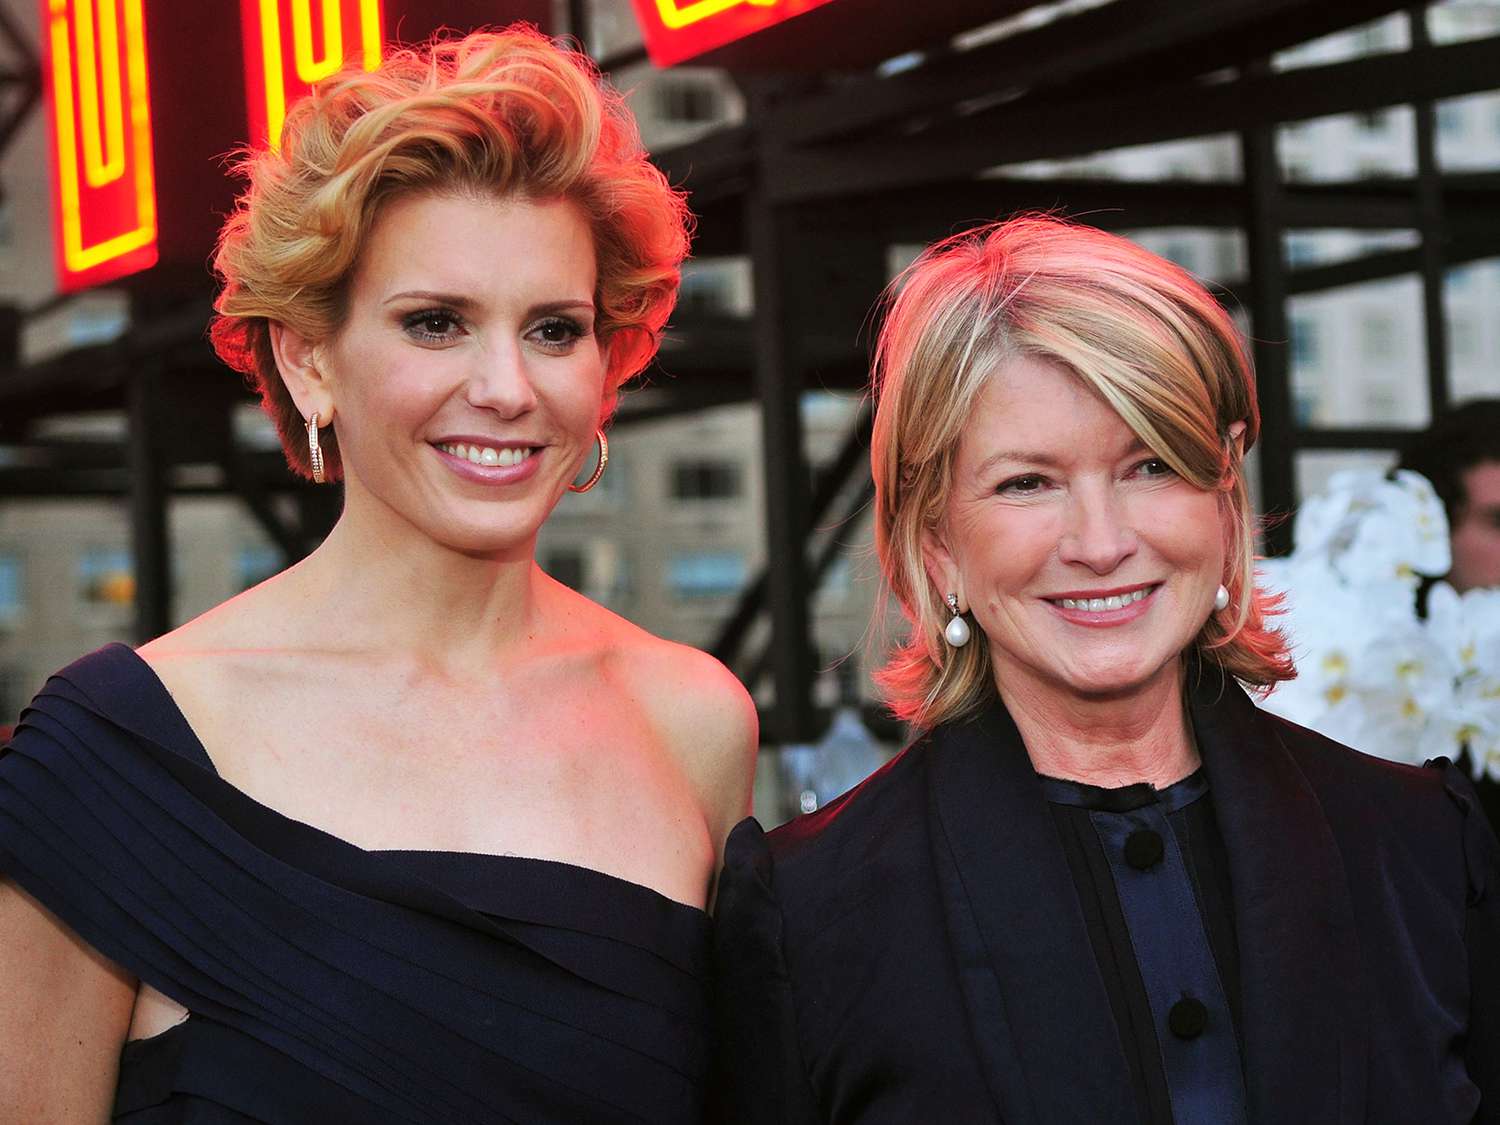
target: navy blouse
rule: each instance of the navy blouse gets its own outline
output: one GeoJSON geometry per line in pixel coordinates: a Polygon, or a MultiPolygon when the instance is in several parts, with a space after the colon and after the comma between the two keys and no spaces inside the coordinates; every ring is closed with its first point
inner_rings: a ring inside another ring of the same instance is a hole
{"type": "Polygon", "coordinates": [[[1248,1118],[1238,1034],[1238,968],[1227,860],[1202,769],[1160,791],[1145,783],[1110,789],[1045,776],[1040,779],[1076,887],[1088,935],[1118,1029],[1141,1119],[1150,1125],[1242,1125],[1248,1118]]]}

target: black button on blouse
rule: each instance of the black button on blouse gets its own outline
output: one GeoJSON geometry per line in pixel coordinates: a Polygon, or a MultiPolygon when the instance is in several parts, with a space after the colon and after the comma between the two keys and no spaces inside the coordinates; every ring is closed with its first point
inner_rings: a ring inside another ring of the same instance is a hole
{"type": "Polygon", "coordinates": [[[1152,1125],[1246,1125],[1247,1108],[1238,1037],[1239,982],[1227,859],[1202,770],[1160,791],[1144,783],[1111,790],[1053,778],[1040,778],[1058,830],[1129,1067],[1142,1121],[1152,1125]]]}

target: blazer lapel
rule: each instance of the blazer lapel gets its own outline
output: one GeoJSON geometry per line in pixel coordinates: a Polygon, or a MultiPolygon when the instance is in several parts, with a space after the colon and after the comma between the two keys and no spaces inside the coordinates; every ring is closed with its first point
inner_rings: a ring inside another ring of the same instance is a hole
{"type": "Polygon", "coordinates": [[[1243,993],[1242,1046],[1252,1121],[1259,1123],[1351,1123],[1365,1120],[1365,981],[1347,882],[1337,846],[1318,800],[1271,719],[1255,707],[1239,687],[1210,668],[1189,669],[1191,715],[1229,859],[1243,993]]]}
{"type": "Polygon", "coordinates": [[[995,1104],[1007,1125],[1048,1125],[1059,1122],[1130,1122],[1138,1120],[1125,1059],[1055,827],[1017,730],[998,700],[971,721],[936,729],[928,744],[933,853],[972,1034],[995,1104]]]}

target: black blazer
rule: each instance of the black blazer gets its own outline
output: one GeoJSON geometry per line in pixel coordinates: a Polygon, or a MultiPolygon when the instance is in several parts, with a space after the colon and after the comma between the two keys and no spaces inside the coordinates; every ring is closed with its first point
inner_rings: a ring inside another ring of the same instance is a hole
{"type": "MultiPolygon", "coordinates": [[[[845,797],[767,835],[750,819],[737,827],[728,844],[716,919],[719,1039],[714,1120],[789,1125],[818,1122],[1064,1125],[1137,1121],[1127,1064],[1056,830],[1014,724],[997,701],[968,721],[938,727],[845,797]]],[[[1229,859],[1242,983],[1241,1043],[1251,1121],[1268,1125],[1423,1125],[1500,1120],[1500,918],[1496,842],[1464,776],[1441,759],[1422,770],[1370,758],[1257,709],[1239,688],[1212,675],[1191,694],[1191,714],[1229,859]]]]}

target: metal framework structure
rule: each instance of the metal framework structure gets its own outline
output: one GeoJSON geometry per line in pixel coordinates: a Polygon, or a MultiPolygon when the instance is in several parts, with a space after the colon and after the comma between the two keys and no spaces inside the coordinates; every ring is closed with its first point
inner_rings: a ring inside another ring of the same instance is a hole
{"type": "MultiPolygon", "coordinates": [[[[1113,0],[961,51],[950,42],[913,42],[904,66],[772,75],[734,73],[749,106],[747,120],[655,157],[671,179],[689,189],[699,220],[699,256],[748,255],[753,265],[755,306],[749,322],[680,314],[660,362],[674,377],[623,411],[616,424],[754,398],[763,414],[768,567],[747,587],[713,647],[750,683],[770,676],[776,701],[763,717],[767,742],[808,741],[822,725],[811,698],[810,597],[842,547],[839,535],[813,529],[847,524],[869,498],[866,411],[836,456],[813,475],[804,446],[799,400],[806,387],[860,388],[866,379],[868,311],[885,283],[889,246],[924,241],[1017,209],[1047,208],[1087,214],[1097,226],[1138,229],[1167,225],[1242,229],[1247,236],[1249,275],[1224,286],[1225,302],[1243,301],[1252,323],[1264,426],[1260,463],[1262,502],[1272,512],[1292,507],[1297,450],[1390,448],[1407,435],[1390,429],[1309,429],[1294,420],[1286,350],[1289,297],[1401,275],[1421,277],[1431,414],[1448,409],[1448,361],[1442,295],[1445,268],[1500,255],[1500,173],[1444,175],[1435,160],[1434,101],[1500,87],[1500,36],[1437,47],[1428,38],[1425,9],[1381,0],[1113,0]],[[1410,104],[1416,115],[1415,177],[1314,185],[1281,181],[1274,132],[1284,122],[1410,104]],[[1233,183],[1016,180],[991,173],[1004,164],[1227,132],[1238,136],[1244,177],[1233,183]],[[1410,48],[1348,61],[1277,72],[1269,63],[1277,51],[1404,10],[1411,29],[1410,48]],[[1282,251],[1284,231],[1327,227],[1417,231],[1418,245],[1328,265],[1289,269],[1282,251]],[[768,647],[748,652],[752,626],[764,616],[771,622],[768,647]]],[[[126,337],[24,368],[0,354],[0,442],[15,454],[0,471],[0,498],[105,495],[129,497],[136,555],[138,634],[146,638],[168,627],[171,597],[166,512],[170,496],[202,491],[236,495],[290,558],[309,551],[337,515],[337,496],[293,482],[276,455],[246,452],[235,444],[229,415],[245,395],[218,367],[204,341],[207,293],[162,307],[137,309],[126,337]],[[129,438],[120,444],[48,442],[36,438],[37,423],[52,414],[107,408],[129,411],[129,438]]],[[[1023,13],[1030,0],[1001,0],[991,18],[1023,13]]],[[[1271,549],[1284,548],[1284,528],[1272,531],[1271,549]]]]}

